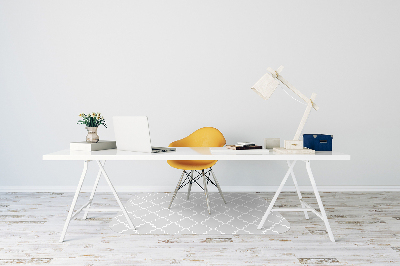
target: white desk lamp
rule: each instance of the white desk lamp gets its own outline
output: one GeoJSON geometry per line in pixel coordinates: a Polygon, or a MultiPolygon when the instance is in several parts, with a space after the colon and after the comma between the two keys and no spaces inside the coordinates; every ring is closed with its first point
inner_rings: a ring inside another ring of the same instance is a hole
{"type": "Polygon", "coordinates": [[[310,99],[309,99],[283,78],[280,74],[284,67],[280,66],[275,72],[271,67],[267,68],[270,73],[267,72],[251,89],[264,99],[268,100],[278,86],[280,81],[306,102],[307,106],[293,140],[284,140],[284,148],[274,148],[274,152],[286,154],[314,154],[316,151],[309,149],[303,147],[303,142],[300,138],[301,133],[312,108],[318,111],[319,107],[314,103],[316,96],[313,92],[310,99]]]}

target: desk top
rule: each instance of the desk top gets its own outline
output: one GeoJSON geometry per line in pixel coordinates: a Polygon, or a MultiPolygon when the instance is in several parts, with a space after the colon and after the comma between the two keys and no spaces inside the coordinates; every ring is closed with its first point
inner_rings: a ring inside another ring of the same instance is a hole
{"type": "Polygon", "coordinates": [[[350,160],[350,156],[339,152],[323,151],[316,151],[315,155],[305,154],[275,154],[271,149],[269,154],[212,154],[209,147],[177,147],[175,152],[153,153],[148,153],[125,151],[114,149],[95,151],[77,151],[63,150],[48,154],[43,155],[43,160],[350,160]]]}

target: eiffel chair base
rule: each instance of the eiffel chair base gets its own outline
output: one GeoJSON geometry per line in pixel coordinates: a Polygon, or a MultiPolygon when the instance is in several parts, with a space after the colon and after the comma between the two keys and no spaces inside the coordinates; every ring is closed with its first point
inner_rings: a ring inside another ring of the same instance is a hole
{"type": "Polygon", "coordinates": [[[175,198],[178,191],[185,186],[188,185],[188,189],[187,200],[189,200],[192,184],[196,183],[200,188],[204,190],[205,195],[209,214],[211,214],[207,185],[209,183],[215,186],[218,190],[225,204],[226,204],[223,194],[216,177],[211,167],[208,169],[199,171],[197,170],[191,170],[190,172],[183,170],[182,174],[179,180],[168,208],[170,208],[175,198]],[[198,181],[202,176],[203,182],[203,187],[198,181]],[[196,176],[194,176],[194,172],[196,172],[196,176]],[[214,181],[211,180],[211,175],[212,177],[214,181]]]}

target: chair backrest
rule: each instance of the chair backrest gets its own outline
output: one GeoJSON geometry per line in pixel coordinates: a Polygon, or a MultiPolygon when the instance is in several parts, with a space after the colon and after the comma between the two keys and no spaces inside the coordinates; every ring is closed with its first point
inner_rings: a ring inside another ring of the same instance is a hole
{"type": "Polygon", "coordinates": [[[222,133],[218,129],[211,127],[205,127],[197,130],[188,136],[182,139],[172,142],[168,147],[222,147],[227,143],[222,133]]]}

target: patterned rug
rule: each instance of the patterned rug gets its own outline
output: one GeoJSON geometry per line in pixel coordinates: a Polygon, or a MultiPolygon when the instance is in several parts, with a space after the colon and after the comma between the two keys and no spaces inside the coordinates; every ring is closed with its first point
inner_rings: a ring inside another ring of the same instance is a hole
{"type": "Polygon", "coordinates": [[[271,213],[264,225],[264,229],[258,230],[257,226],[268,206],[267,201],[255,193],[223,193],[227,204],[225,204],[218,193],[209,193],[211,212],[210,216],[208,212],[204,193],[196,192],[190,194],[190,200],[187,200],[187,193],[178,193],[170,209],[168,207],[173,193],[137,193],[124,205],[131,219],[137,230],[129,229],[128,225],[124,216],[121,211],[110,223],[110,228],[114,231],[123,234],[278,234],[286,232],[290,229],[290,223],[277,212],[271,213]]]}

